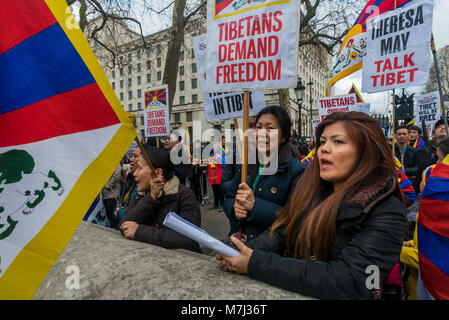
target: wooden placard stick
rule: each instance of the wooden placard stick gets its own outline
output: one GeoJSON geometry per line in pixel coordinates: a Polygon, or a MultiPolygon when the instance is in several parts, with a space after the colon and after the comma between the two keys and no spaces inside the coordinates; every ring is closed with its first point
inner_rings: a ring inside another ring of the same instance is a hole
{"type": "Polygon", "coordinates": [[[243,157],[241,181],[242,183],[246,183],[247,181],[248,157],[248,138],[247,134],[249,118],[249,106],[250,92],[248,91],[244,91],[244,99],[243,120],[243,157]]]}

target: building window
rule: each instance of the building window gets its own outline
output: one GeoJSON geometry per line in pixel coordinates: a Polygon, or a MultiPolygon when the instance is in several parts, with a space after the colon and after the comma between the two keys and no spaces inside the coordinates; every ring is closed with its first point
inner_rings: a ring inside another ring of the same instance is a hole
{"type": "Polygon", "coordinates": [[[150,48],[146,48],[146,54],[148,58],[150,55],[150,48]]]}
{"type": "Polygon", "coordinates": [[[138,76],[137,79],[137,85],[141,85],[141,76],[138,76]]]}
{"type": "Polygon", "coordinates": [[[185,97],[184,96],[180,96],[179,98],[180,104],[181,105],[185,104],[185,97]]]}
{"type": "Polygon", "coordinates": [[[141,59],[141,52],[139,49],[137,52],[137,59],[141,59]]]}
{"type": "Polygon", "coordinates": [[[132,104],[129,104],[128,107],[128,111],[132,111],[132,104]]]}
{"type": "Polygon", "coordinates": [[[197,87],[197,81],[198,83],[197,78],[193,78],[192,81],[192,89],[196,89],[197,87]]]}
{"type": "Polygon", "coordinates": [[[180,81],[179,84],[179,90],[182,91],[185,89],[185,85],[184,81],[180,81]]]}
{"type": "Polygon", "coordinates": [[[186,121],[192,121],[193,117],[193,113],[190,111],[186,113],[186,121]]]}
{"type": "Polygon", "coordinates": [[[174,122],[175,122],[179,123],[180,121],[180,113],[174,113],[174,122]]]}
{"type": "Polygon", "coordinates": [[[151,62],[152,61],[148,60],[146,62],[146,68],[148,71],[151,67],[151,62]]]}
{"type": "Polygon", "coordinates": [[[141,98],[141,89],[138,89],[137,92],[137,98],[141,98]]]}
{"type": "Polygon", "coordinates": [[[132,65],[129,65],[128,68],[128,74],[132,74],[132,65]]]}
{"type": "Polygon", "coordinates": [[[128,87],[131,88],[132,86],[132,78],[129,78],[128,81],[128,87]]]}
{"type": "Polygon", "coordinates": [[[119,59],[121,65],[123,62],[123,56],[120,56],[119,59]]]}
{"type": "MultiPolygon", "coordinates": [[[[191,50],[191,55],[193,59],[195,56],[193,47],[191,50]]],[[[193,34],[192,37],[194,36],[193,34]]]]}
{"type": "Polygon", "coordinates": [[[161,46],[159,43],[156,48],[157,48],[157,54],[160,54],[161,52],[161,46]]]}
{"type": "Polygon", "coordinates": [[[115,82],[112,82],[112,87],[115,91],[115,82]]]}
{"type": "Polygon", "coordinates": [[[147,83],[151,82],[151,75],[149,72],[146,76],[147,80],[147,83]]]}
{"type": "Polygon", "coordinates": [[[123,101],[124,99],[124,95],[122,91],[120,94],[120,101],[123,101]]]}
{"type": "Polygon", "coordinates": [[[144,117],[142,116],[140,117],[141,123],[141,125],[144,125],[144,117]]]}
{"type": "Polygon", "coordinates": [[[214,129],[221,132],[221,126],[219,123],[218,125],[214,125],[214,129]]]}
{"type": "Polygon", "coordinates": [[[161,67],[161,58],[157,58],[157,66],[158,68],[161,67]]]}
{"type": "Polygon", "coordinates": [[[184,66],[180,66],[179,73],[181,76],[184,75],[184,66]]]}
{"type": "Polygon", "coordinates": [[[120,80],[120,88],[122,89],[124,85],[124,81],[122,80],[120,80]]]}
{"type": "Polygon", "coordinates": [[[138,110],[141,110],[142,109],[142,105],[141,102],[138,102],[137,105],[138,106],[138,110]]]}
{"type": "Polygon", "coordinates": [[[198,103],[198,95],[197,94],[193,94],[192,97],[192,103],[198,103]]]}
{"type": "Polygon", "coordinates": [[[144,133],[144,129],[141,129],[141,138],[143,139],[145,137],[144,133]]]}
{"type": "Polygon", "coordinates": [[[197,72],[197,68],[196,63],[192,63],[191,68],[192,66],[192,73],[193,73],[197,72]]]}
{"type": "Polygon", "coordinates": [[[128,100],[131,100],[132,98],[132,91],[128,91],[128,100]]]}
{"type": "Polygon", "coordinates": [[[137,72],[141,72],[141,63],[138,63],[137,66],[137,72]]]}
{"type": "Polygon", "coordinates": [[[181,51],[179,60],[182,61],[184,61],[184,51],[181,51]]]}
{"type": "Polygon", "coordinates": [[[158,71],[157,74],[157,80],[160,81],[161,81],[162,77],[161,75],[161,71],[158,71]]]}
{"type": "Polygon", "coordinates": [[[128,53],[128,62],[131,62],[132,60],[132,54],[130,53],[128,53]]]}
{"type": "Polygon", "coordinates": [[[112,70],[111,75],[112,73],[112,78],[115,78],[115,70],[112,70]]]}
{"type": "Polygon", "coordinates": [[[123,68],[121,68],[119,69],[120,75],[121,76],[123,76],[124,75],[123,68]]]}

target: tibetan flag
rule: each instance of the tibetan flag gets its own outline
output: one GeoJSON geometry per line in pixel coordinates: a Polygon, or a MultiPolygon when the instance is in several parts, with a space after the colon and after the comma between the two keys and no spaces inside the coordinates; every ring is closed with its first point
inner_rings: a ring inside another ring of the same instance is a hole
{"type": "Polygon", "coordinates": [[[365,7],[344,39],[337,55],[335,63],[332,70],[332,75],[327,85],[326,91],[326,95],[329,96],[329,88],[335,84],[335,83],[349,75],[361,69],[363,58],[366,54],[366,24],[367,20],[389,11],[394,10],[394,3],[399,8],[413,1],[414,0],[369,0],[365,7]]]}
{"type": "Polygon", "coordinates": [[[419,150],[420,148],[425,146],[425,143],[423,139],[419,136],[418,137],[415,141],[412,146],[415,150],[419,150]]]}
{"type": "Polygon", "coordinates": [[[357,99],[357,103],[364,103],[364,101],[360,93],[357,89],[355,85],[354,83],[349,91],[349,94],[355,94],[357,99]]]}
{"type": "Polygon", "coordinates": [[[449,300],[449,155],[443,162],[436,165],[428,179],[425,187],[423,191],[419,209],[418,228],[418,241],[419,267],[420,277],[425,288],[430,295],[435,299],[449,300]]]}
{"type": "Polygon", "coordinates": [[[136,136],[136,132],[109,83],[88,43],[65,2],[60,0],[34,0],[22,1],[0,0],[0,217],[0,299],[31,299],[74,233],[84,216],[136,136]]]}
{"type": "Polygon", "coordinates": [[[307,166],[310,166],[312,163],[314,159],[315,155],[316,148],[314,148],[314,150],[313,148],[305,158],[300,161],[307,166]]]}

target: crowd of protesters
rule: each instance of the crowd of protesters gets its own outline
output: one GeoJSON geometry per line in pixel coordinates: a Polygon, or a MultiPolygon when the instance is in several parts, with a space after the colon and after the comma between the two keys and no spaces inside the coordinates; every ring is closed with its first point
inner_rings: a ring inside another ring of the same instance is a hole
{"type": "MultiPolygon", "coordinates": [[[[239,250],[241,254],[235,258],[216,253],[219,268],[228,272],[237,272],[282,288],[319,299],[418,299],[446,297],[449,288],[438,288],[438,281],[423,280],[427,283],[434,283],[432,288],[424,287],[418,271],[424,261],[418,243],[425,247],[426,237],[419,238],[418,229],[423,227],[430,218],[433,204],[425,201],[436,188],[449,200],[449,174],[444,182],[432,177],[444,171],[440,166],[449,167],[449,143],[444,122],[440,120],[435,124],[430,142],[419,126],[397,126],[394,133],[394,149],[375,119],[361,112],[333,113],[317,126],[314,138],[302,138],[292,131],[291,120],[287,112],[278,106],[269,106],[249,119],[249,127],[254,134],[248,134],[248,152],[258,154],[255,164],[248,164],[246,182],[242,182],[242,165],[236,162],[238,143],[227,144],[225,139],[213,142],[209,157],[204,158],[204,146],[200,140],[195,140],[187,153],[175,135],[159,141],[159,148],[155,139],[149,139],[143,147],[153,167],[152,170],[138,147],[133,151],[127,171],[120,174],[120,164],[103,189],[103,198],[110,226],[119,229],[126,238],[168,248],[181,248],[202,253],[198,243],[164,226],[163,221],[168,212],[173,211],[194,225],[201,227],[201,206],[205,205],[209,187],[212,191],[213,206],[208,209],[224,211],[229,223],[229,237],[221,240],[239,250]],[[377,284],[368,285],[369,269],[377,270],[377,284]],[[170,161],[170,152],[178,153],[185,161],[175,165],[170,161]],[[267,174],[274,155],[278,161],[275,170],[267,174]],[[226,156],[234,158],[231,163],[225,161],[226,156]],[[426,187],[431,180],[432,190],[426,187]]],[[[444,217],[441,222],[448,230],[449,212],[449,201],[443,202],[438,207],[444,217]]]]}

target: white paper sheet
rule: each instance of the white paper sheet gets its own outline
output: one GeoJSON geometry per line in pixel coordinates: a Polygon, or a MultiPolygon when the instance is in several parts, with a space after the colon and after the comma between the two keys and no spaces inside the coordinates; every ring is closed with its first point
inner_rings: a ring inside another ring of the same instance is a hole
{"type": "Polygon", "coordinates": [[[205,231],[189,222],[173,212],[169,212],[164,220],[163,224],[168,227],[198,242],[209,248],[216,250],[218,252],[227,256],[232,256],[232,257],[240,255],[240,252],[234,249],[220,241],[210,235],[205,231]]]}

